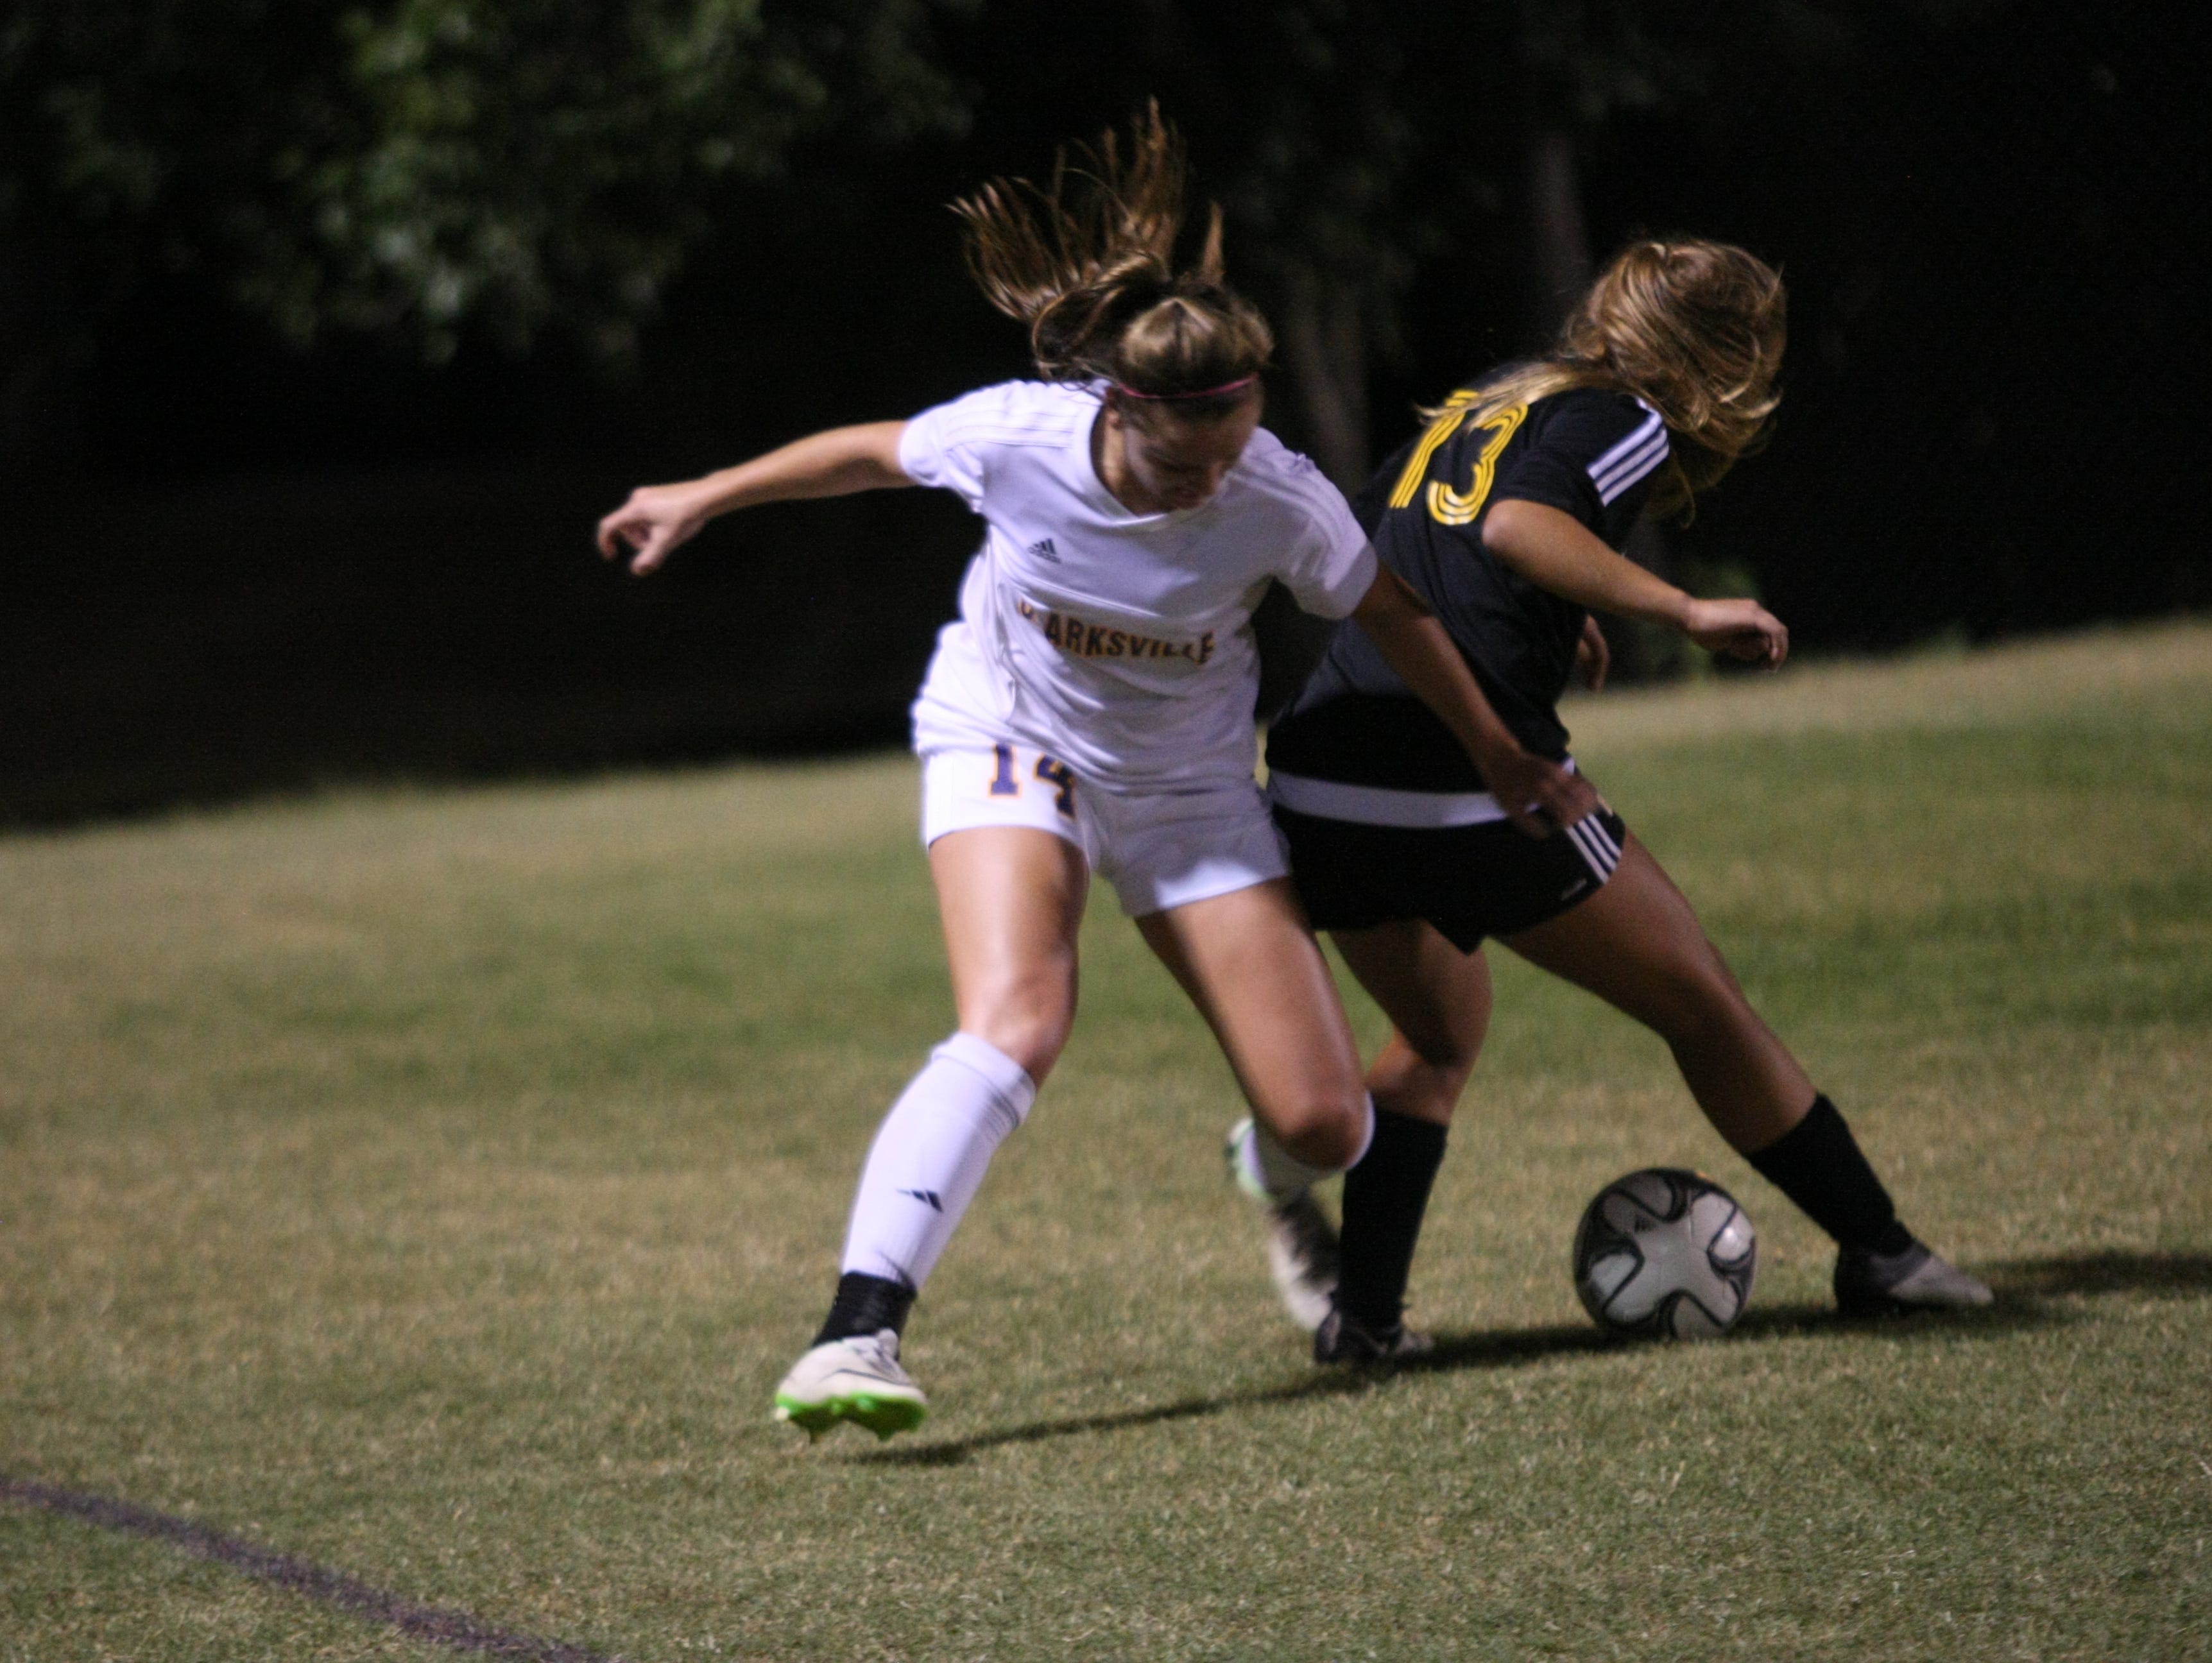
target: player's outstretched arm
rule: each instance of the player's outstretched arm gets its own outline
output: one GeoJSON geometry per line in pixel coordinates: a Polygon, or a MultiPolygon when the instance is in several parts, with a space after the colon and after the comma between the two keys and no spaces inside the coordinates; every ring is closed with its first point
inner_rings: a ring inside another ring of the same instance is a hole
{"type": "Polygon", "coordinates": [[[1352,616],[1408,686],[1441,716],[1468,753],[1516,827],[1537,836],[1579,821],[1597,807],[1596,792],[1580,775],[1523,749],[1494,710],[1445,629],[1413,591],[1387,567],[1378,567],[1376,580],[1352,616]]]}
{"type": "Polygon", "coordinates": [[[638,488],[622,507],[599,521],[596,539],[602,555],[613,560],[629,551],[630,572],[641,576],[660,567],[672,550],[696,535],[709,519],[735,509],[781,501],[828,497],[914,483],[899,466],[899,441],[905,422],[891,422],[839,428],[809,435],[747,462],[688,482],[638,488]]]}
{"type": "Polygon", "coordinates": [[[1545,505],[1514,498],[1493,504],[1482,525],[1484,548],[1527,580],[1573,602],[1602,611],[1648,620],[1678,629],[1708,650],[1776,668],[1787,657],[1788,631],[1779,620],[1753,600],[1698,600],[1619,555],[1571,514],[1545,505]]]}

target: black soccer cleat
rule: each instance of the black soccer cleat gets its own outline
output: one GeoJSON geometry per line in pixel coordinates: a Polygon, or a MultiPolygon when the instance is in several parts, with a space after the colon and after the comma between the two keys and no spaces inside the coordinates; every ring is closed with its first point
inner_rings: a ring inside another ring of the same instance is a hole
{"type": "Polygon", "coordinates": [[[1338,1308],[1332,1308],[1314,1335],[1313,1356],[1317,1364],[1377,1365],[1396,1363],[1426,1356],[1436,1349],[1433,1336],[1408,1328],[1401,1320],[1382,1332],[1371,1331],[1338,1308]]]}
{"type": "Polygon", "coordinates": [[[1899,1253],[1883,1253],[1846,1248],[1839,1250],[1834,1274],[1834,1291],[1839,1310],[1850,1316],[1894,1315],[1924,1310],[1960,1309],[1991,1305],[1995,1295],[1987,1285],[1954,1265],[1916,1240],[1899,1253]]]}

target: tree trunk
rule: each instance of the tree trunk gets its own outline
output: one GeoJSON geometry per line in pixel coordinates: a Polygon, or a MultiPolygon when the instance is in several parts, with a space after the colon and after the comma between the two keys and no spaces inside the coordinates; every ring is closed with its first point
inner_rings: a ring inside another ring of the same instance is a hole
{"type": "Polygon", "coordinates": [[[1571,134],[1562,127],[1539,121],[1533,126],[1527,155],[1527,189],[1530,222],[1530,271],[1537,321],[1546,337],[1554,335],[1595,275],[1571,134]]]}
{"type": "Polygon", "coordinates": [[[1327,476],[1349,495],[1364,484],[1370,465],[1365,327],[1358,294],[1352,284],[1330,279],[1302,261],[1290,268],[1279,313],[1285,361],[1299,398],[1315,458],[1327,476]]]}
{"type": "MultiPolygon", "coordinates": [[[[1277,311],[1284,361],[1297,397],[1310,451],[1321,469],[1348,497],[1364,486],[1370,466],[1365,326],[1358,291],[1349,283],[1333,282],[1301,260],[1290,269],[1277,311]]],[[[1253,620],[1261,665],[1256,714],[1269,721],[1287,707],[1320,660],[1335,625],[1300,611],[1279,583],[1271,586],[1253,620]]]]}
{"type": "MultiPolygon", "coordinates": [[[[1571,133],[1559,125],[1538,119],[1532,125],[1527,155],[1526,193],[1529,219],[1529,279],[1535,316],[1546,337],[1554,336],[1595,276],[1571,133]]],[[[1680,673],[1683,662],[1680,641],[1670,632],[1615,617],[1600,616],[1612,652],[1613,673],[1623,683],[1666,679],[1680,673]]],[[[1634,527],[1625,551],[1629,558],[1663,578],[1671,578],[1674,561],[1669,540],[1659,525],[1645,518],[1634,527]]]]}

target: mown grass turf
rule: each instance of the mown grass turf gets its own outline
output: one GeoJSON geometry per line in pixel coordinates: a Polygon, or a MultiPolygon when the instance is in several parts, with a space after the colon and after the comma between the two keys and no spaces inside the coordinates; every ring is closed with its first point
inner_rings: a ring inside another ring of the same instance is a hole
{"type": "MultiPolygon", "coordinates": [[[[1494,1036],[1455,1137],[1416,1279],[1417,1316],[1444,1336],[1436,1366],[1378,1381],[1316,1373],[1271,1302],[1251,1226],[1215,1170],[1231,1087],[1201,1027],[1103,898],[1087,926],[1084,1019],[1031,1126],[1009,1145],[917,1314],[907,1355],[938,1411],[920,1435],[879,1448],[850,1431],[813,1448],[766,1417],[772,1385],[819,1317],[858,1159],[885,1102],[950,1019],[904,759],[423,796],[353,796],[0,844],[0,1472],[161,1508],[483,1620],[634,1658],[2188,1657],[2212,1653],[2212,629],[2183,627],[1578,706],[1582,758],[1692,896],[1755,998],[1850,1114],[1916,1228],[2000,1287],[1988,1317],[1852,1326],[1826,1314],[1826,1243],[1702,1127],[1656,1040],[1504,959],[1494,1036]],[[1730,1341],[1698,1348],[1603,1346],[1579,1314],[1562,1263],[1581,1202],[1618,1171],[1652,1162],[1702,1165],[1736,1189],[1762,1231],[1755,1311],[1730,1341]]],[[[0,1659],[428,1656],[430,1648],[149,1544],[0,1505],[0,1659]]]]}

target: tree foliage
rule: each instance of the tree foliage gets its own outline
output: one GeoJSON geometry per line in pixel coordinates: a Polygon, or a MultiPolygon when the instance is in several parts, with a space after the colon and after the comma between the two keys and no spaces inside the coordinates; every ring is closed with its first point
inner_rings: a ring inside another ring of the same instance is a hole
{"type": "Polygon", "coordinates": [[[550,329],[619,358],[708,220],[723,181],[772,176],[803,137],[838,126],[895,140],[961,124],[963,106],[932,56],[931,26],[937,0],[18,0],[0,33],[0,345],[17,384],[50,369],[65,344],[154,267],[196,273],[298,343],[335,329],[392,334],[440,359],[471,329],[520,347],[550,329]]]}
{"type": "Polygon", "coordinates": [[[1752,75],[1809,91],[1848,72],[1876,22],[1925,33],[2002,11],[2011,0],[1896,0],[1882,9],[1832,0],[1401,0],[1384,8],[1352,0],[1133,0],[1113,10],[1138,82],[1189,125],[1205,186],[1229,209],[1236,269],[1267,304],[1301,409],[1304,440],[1340,483],[1362,480],[1372,461],[1365,391],[1377,365],[1401,351],[1404,301],[1419,273],[1443,256],[1516,288],[1528,344],[1553,327],[1591,272],[1580,181],[1584,161],[1628,119],[1658,115],[1691,124],[1741,120],[1715,89],[1752,75]]]}

